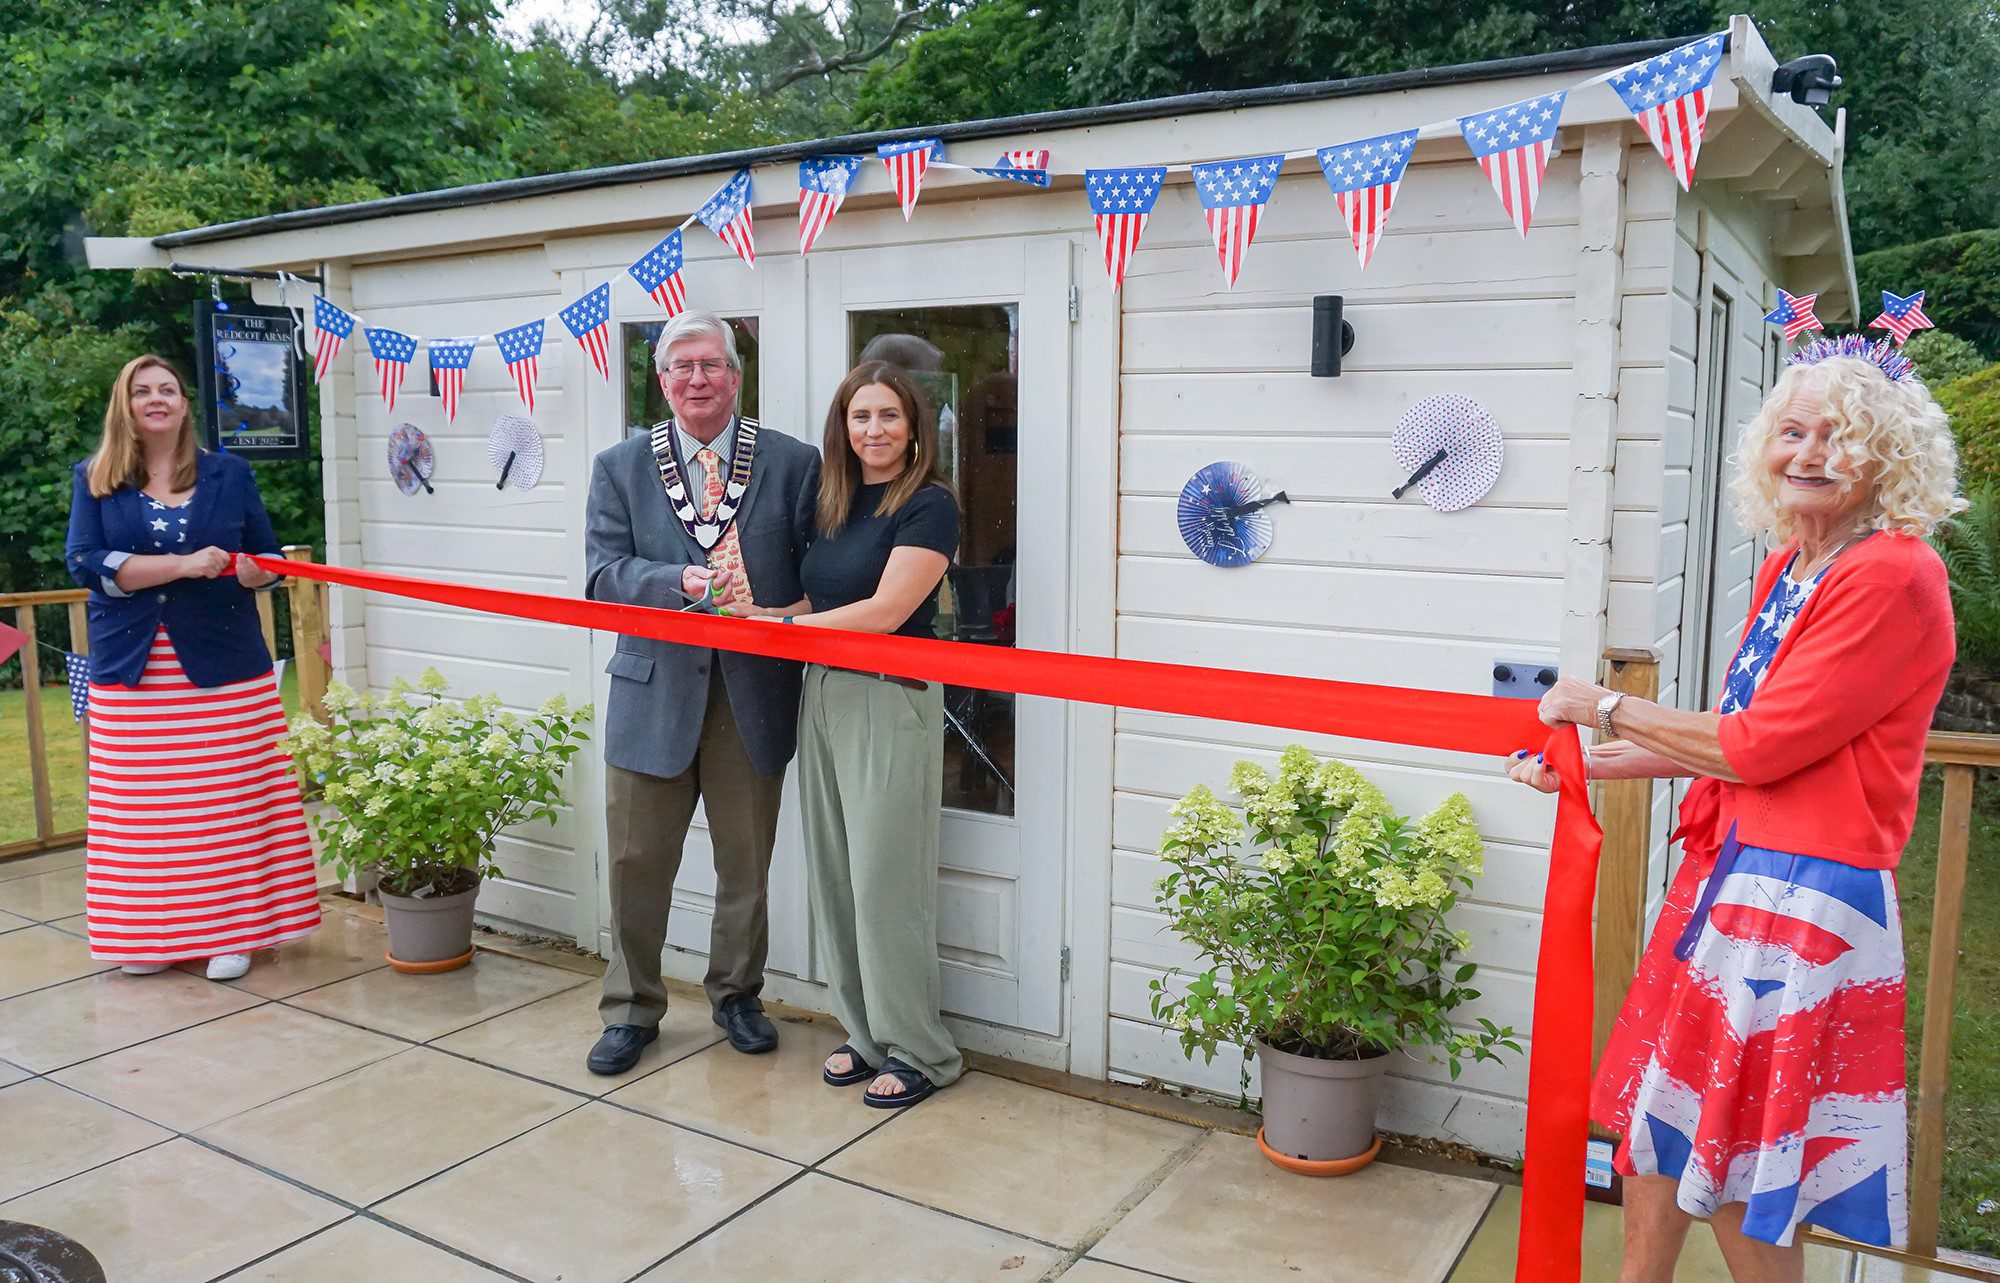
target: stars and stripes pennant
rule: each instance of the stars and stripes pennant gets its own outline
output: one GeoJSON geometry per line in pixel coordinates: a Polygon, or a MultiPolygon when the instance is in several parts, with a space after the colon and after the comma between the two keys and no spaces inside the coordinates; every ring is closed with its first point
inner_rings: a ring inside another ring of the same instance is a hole
{"type": "Polygon", "coordinates": [[[1256,231],[1262,210],[1271,196],[1285,158],[1280,154],[1193,165],[1194,183],[1214,239],[1216,249],[1228,286],[1234,288],[1244,257],[1256,231]]]}
{"type": "Polygon", "coordinates": [[[610,311],[610,284],[599,285],[559,311],[559,318],[588,354],[601,376],[609,380],[608,335],[608,322],[610,311]]]}
{"type": "Polygon", "coordinates": [[[1166,173],[1165,166],[1086,170],[1085,184],[1093,218],[1104,252],[1105,266],[1114,289],[1119,288],[1131,257],[1160,194],[1166,173]]]}
{"type": "Polygon", "coordinates": [[[930,161],[944,159],[944,144],[938,139],[921,139],[908,142],[888,143],[879,145],[876,151],[888,170],[892,185],[898,196],[906,222],[910,220],[930,161]]]}
{"type": "Polygon", "coordinates": [[[1824,328],[1814,312],[1817,293],[1795,297],[1782,289],[1777,291],[1779,300],[1777,307],[1763,318],[1767,322],[1781,327],[1785,340],[1791,341],[1807,330],[1820,330],[1824,328]]]}
{"type": "Polygon", "coordinates": [[[1378,243],[1414,147],[1418,130],[1409,130],[1319,149],[1317,154],[1320,166],[1347,227],[1362,269],[1366,267],[1378,243]]]}
{"type": "Polygon", "coordinates": [[[1898,296],[1885,290],[1882,294],[1884,311],[1870,323],[1869,328],[1882,328],[1890,331],[1900,348],[1916,330],[1935,328],[1923,310],[1926,291],[1920,290],[1909,296],[1898,296]]]}
{"type": "Polygon", "coordinates": [[[993,167],[974,169],[978,174],[1009,180],[1040,188],[1048,188],[1051,182],[1048,170],[1050,152],[1046,150],[1016,150],[1003,152],[993,167]]]}
{"type": "Polygon", "coordinates": [[[697,217],[744,261],[754,267],[755,261],[754,232],[751,205],[751,171],[746,168],[740,170],[714,194],[697,212],[697,217]]]}
{"type": "Polygon", "coordinates": [[[1609,82],[1677,177],[1684,190],[1690,188],[1704,132],[1712,82],[1723,57],[1726,35],[1716,34],[1620,69],[1609,82]]]}
{"type": "Polygon", "coordinates": [[[676,229],[640,258],[629,266],[628,273],[672,318],[685,310],[686,289],[682,271],[684,264],[684,245],[681,231],[676,229]]]}
{"type": "Polygon", "coordinates": [[[3,663],[19,651],[27,639],[27,634],[21,630],[0,621],[0,663],[3,663]]]}
{"type": "Polygon", "coordinates": [[[1461,117],[1458,123],[1466,143],[1487,176],[1517,231],[1526,237],[1546,167],[1552,151],[1567,91],[1515,102],[1490,111],[1461,117]]]}
{"type": "Polygon", "coordinates": [[[404,379],[408,366],[413,359],[418,341],[415,337],[388,328],[364,327],[364,336],[374,361],[381,396],[385,404],[385,413],[393,414],[398,391],[404,379]]]}
{"type": "Polygon", "coordinates": [[[497,332],[494,337],[502,357],[514,379],[522,401],[531,415],[535,410],[535,386],[538,376],[538,361],[544,347],[545,317],[519,326],[497,332]]]}
{"type": "Polygon", "coordinates": [[[427,344],[429,363],[443,402],[444,412],[448,423],[454,421],[465,375],[479,340],[474,339],[430,339],[427,344]]]}
{"type": "Polygon", "coordinates": [[[857,156],[807,158],[799,164],[799,241],[801,254],[806,253],[840,207],[864,158],[857,156]]]}
{"type": "Polygon", "coordinates": [[[87,656],[66,650],[64,654],[65,669],[74,721],[81,722],[85,720],[88,708],[89,692],[89,661],[87,656]]]}
{"type": "Polygon", "coordinates": [[[313,301],[313,321],[316,337],[315,370],[314,378],[316,383],[324,380],[356,323],[352,315],[327,301],[323,296],[315,295],[313,301]]]}

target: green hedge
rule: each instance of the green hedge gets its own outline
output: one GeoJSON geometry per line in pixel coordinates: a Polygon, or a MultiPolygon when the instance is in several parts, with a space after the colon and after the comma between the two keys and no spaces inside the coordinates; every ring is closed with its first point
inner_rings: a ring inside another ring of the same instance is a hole
{"type": "Polygon", "coordinates": [[[1926,291],[1925,312],[1936,325],[1970,341],[1989,359],[2000,358],[2000,229],[1987,229],[1935,238],[1862,255],[1856,263],[1860,292],[1861,325],[1873,319],[1880,312],[1880,291],[1887,290],[1903,296],[1921,288],[1926,291]]]}
{"type": "Polygon", "coordinates": [[[1958,443],[1961,485],[1966,492],[1982,487],[2000,487],[2000,364],[1936,388],[1934,394],[1939,404],[1951,418],[1953,431],[1958,443]]]}

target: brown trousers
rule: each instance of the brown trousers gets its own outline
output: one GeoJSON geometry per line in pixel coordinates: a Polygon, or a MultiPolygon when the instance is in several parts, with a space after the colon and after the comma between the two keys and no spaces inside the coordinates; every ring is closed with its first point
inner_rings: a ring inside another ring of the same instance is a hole
{"type": "Polygon", "coordinates": [[[667,1011],[668,995],[660,974],[673,891],[696,802],[705,806],[716,871],[716,888],[705,989],[711,1005],[718,1008],[730,998],[760,994],[768,950],[767,888],[784,775],[759,776],[745,752],[720,672],[711,676],[705,720],[693,763],[682,775],[664,779],[607,765],[606,800],[614,954],[604,979],[599,1009],[603,1024],[657,1025],[667,1011]]]}

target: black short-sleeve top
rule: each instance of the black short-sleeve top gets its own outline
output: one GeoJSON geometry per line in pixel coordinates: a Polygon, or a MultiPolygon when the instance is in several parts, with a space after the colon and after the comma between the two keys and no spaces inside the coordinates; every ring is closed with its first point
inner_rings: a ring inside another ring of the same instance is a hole
{"type": "MultiPolygon", "coordinates": [[[[927,548],[950,558],[958,548],[960,523],[959,506],[950,491],[941,485],[926,485],[893,514],[875,515],[889,483],[860,485],[855,494],[846,524],[833,535],[819,534],[811,545],[801,565],[801,581],[815,614],[872,597],[878,588],[892,550],[904,546],[927,548]]],[[[935,588],[895,633],[902,635],[931,636],[939,594],[935,588]]]]}

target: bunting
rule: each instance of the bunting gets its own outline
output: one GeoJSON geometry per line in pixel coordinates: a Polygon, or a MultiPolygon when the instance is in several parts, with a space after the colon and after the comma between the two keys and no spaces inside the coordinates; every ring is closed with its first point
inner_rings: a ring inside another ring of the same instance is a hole
{"type": "Polygon", "coordinates": [[[877,153],[887,168],[893,187],[899,198],[906,222],[911,219],[930,161],[944,159],[944,148],[941,141],[934,139],[921,139],[916,141],[883,144],[877,147],[877,153]]]}
{"type": "Polygon", "coordinates": [[[544,347],[545,318],[498,332],[494,337],[503,360],[514,379],[522,401],[531,415],[535,412],[535,386],[538,376],[538,359],[544,347]]]}
{"type": "Polygon", "coordinates": [[[1106,269],[1114,289],[1119,288],[1128,263],[1162,190],[1166,172],[1164,166],[1115,169],[1087,169],[1085,183],[1094,223],[1104,251],[1106,269]]]}
{"type": "Polygon", "coordinates": [[[455,421],[459,398],[463,390],[464,378],[478,340],[473,339],[430,339],[427,345],[430,366],[441,396],[447,423],[455,421]]]}
{"type": "Polygon", "coordinates": [[[1624,68],[1610,78],[1610,83],[1686,190],[1690,188],[1704,132],[1712,82],[1722,58],[1726,36],[1716,34],[1624,68]]]}
{"type": "Polygon", "coordinates": [[[1231,289],[1236,284],[1244,257],[1256,231],[1262,210],[1271,196],[1285,159],[1282,154],[1277,154],[1193,166],[1194,180],[1227,284],[1231,289]]]}
{"type": "Polygon", "coordinates": [[[1458,123],[1462,136],[1491,183],[1517,231],[1526,238],[1547,164],[1552,152],[1567,91],[1563,91],[1510,104],[1492,111],[1461,117],[1458,123]]]}
{"type": "Polygon", "coordinates": [[[1409,130],[1319,150],[1317,154],[1320,166],[1346,224],[1361,267],[1365,269],[1379,241],[1392,204],[1414,148],[1418,130],[1409,130]]]}
{"type": "Polygon", "coordinates": [[[627,272],[672,318],[685,310],[686,289],[683,277],[684,251],[682,232],[677,228],[629,267],[627,272]]]}
{"type": "Polygon", "coordinates": [[[313,321],[316,338],[315,369],[314,379],[316,383],[323,381],[355,325],[355,317],[316,294],[313,301],[313,321]]]}
{"type": "Polygon", "coordinates": [[[840,207],[863,161],[863,157],[853,156],[808,158],[799,164],[799,241],[801,254],[806,253],[840,207]]]}
{"type": "Polygon", "coordinates": [[[697,212],[696,217],[736,252],[745,263],[755,267],[754,231],[751,204],[752,183],[750,169],[740,170],[711,197],[697,212]]]}
{"type": "Polygon", "coordinates": [[[417,338],[389,328],[365,327],[364,336],[373,357],[386,414],[393,414],[398,391],[416,351],[417,338]]]}
{"type": "Polygon", "coordinates": [[[605,283],[597,286],[558,312],[559,318],[588,354],[601,376],[609,380],[609,360],[607,346],[607,335],[610,310],[610,284],[605,283]]]}
{"type": "Polygon", "coordinates": [[[985,176],[1003,179],[1041,188],[1047,188],[1052,184],[1048,168],[1050,152],[1046,150],[1018,150],[1004,152],[993,167],[975,168],[974,172],[985,176]]]}

